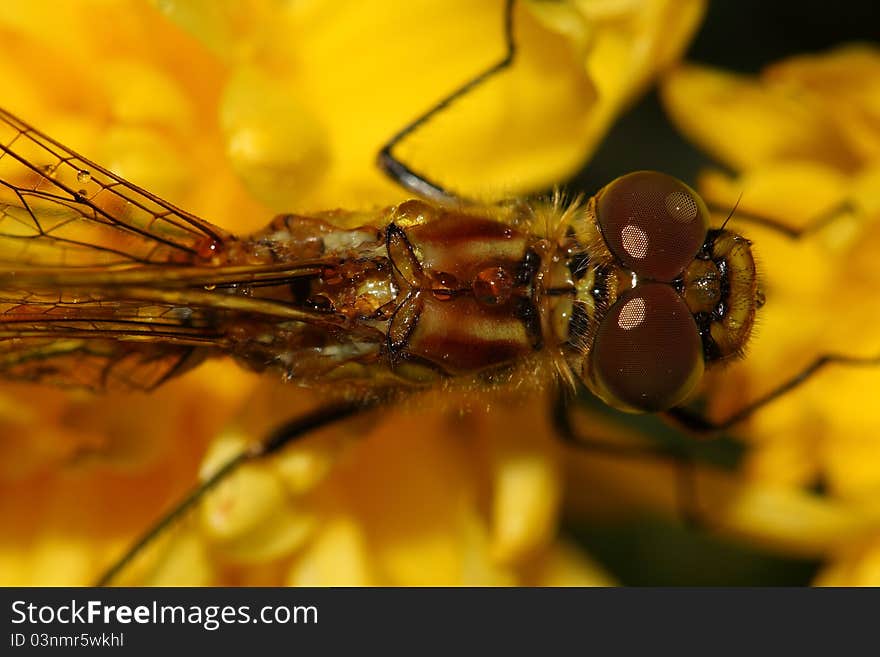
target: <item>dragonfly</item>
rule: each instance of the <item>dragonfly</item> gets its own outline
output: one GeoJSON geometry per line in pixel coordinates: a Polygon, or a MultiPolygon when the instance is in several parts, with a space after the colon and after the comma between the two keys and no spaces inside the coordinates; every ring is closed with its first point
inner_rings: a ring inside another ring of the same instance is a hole
{"type": "MultiPolygon", "coordinates": [[[[10,112],[0,112],[0,377],[103,390],[151,390],[212,357],[230,357],[249,370],[279,374],[286,381],[333,389],[327,405],[285,424],[266,439],[226,463],[131,548],[100,580],[107,584],[152,539],[244,461],[266,457],[319,428],[427,388],[504,388],[517,381],[568,391],[585,388],[609,406],[626,412],[663,413],[692,431],[709,432],[730,427],[806,380],[826,364],[857,361],[838,355],[823,355],[800,373],[718,423],[683,406],[695,392],[705,370],[741,357],[763,299],[749,239],[723,226],[711,228],[710,208],[690,186],[661,172],[637,171],[612,181],[589,198],[514,199],[488,206],[463,199],[394,157],[395,146],[473,88],[512,65],[516,54],[510,0],[505,12],[506,57],[454,91],[391,138],[378,154],[379,166],[416,198],[374,211],[279,215],[257,233],[238,236],[180,209],[70,149],[10,112]]],[[[563,421],[560,434],[571,442],[589,446],[563,421]]]]}
{"type": "Polygon", "coordinates": [[[748,337],[759,293],[749,241],[724,229],[708,231],[708,211],[688,185],[658,172],[637,172],[617,179],[587,203],[519,203],[487,211],[451,208],[418,199],[358,216],[282,215],[254,235],[236,237],[161,200],[68,149],[1,109],[3,179],[0,215],[0,285],[4,289],[2,323],[3,372],[6,377],[101,389],[151,389],[209,356],[228,355],[252,370],[278,369],[284,378],[311,383],[323,380],[368,381],[370,387],[422,386],[445,380],[495,377],[539,353],[562,378],[578,377],[608,404],[625,410],[658,411],[677,405],[693,391],[705,364],[739,355],[748,337]],[[337,228],[339,219],[357,228],[337,228]]]}

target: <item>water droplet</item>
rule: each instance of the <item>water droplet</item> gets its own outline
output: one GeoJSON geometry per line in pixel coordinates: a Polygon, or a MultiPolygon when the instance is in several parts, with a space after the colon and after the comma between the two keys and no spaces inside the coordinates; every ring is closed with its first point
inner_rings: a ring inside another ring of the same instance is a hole
{"type": "Polygon", "coordinates": [[[513,278],[502,266],[485,268],[477,274],[472,285],[474,294],[478,302],[487,305],[496,305],[504,303],[509,299],[513,291],[513,278]]]}
{"type": "Polygon", "coordinates": [[[77,173],[77,181],[80,183],[88,183],[91,179],[91,175],[89,171],[85,170],[79,170],[77,173]]]}
{"type": "Polygon", "coordinates": [[[430,272],[429,276],[434,297],[441,301],[447,301],[455,297],[455,292],[459,286],[458,281],[454,275],[444,272],[430,272]]]}
{"type": "Polygon", "coordinates": [[[220,250],[220,245],[214,240],[207,239],[202,241],[196,248],[199,257],[203,259],[210,259],[217,255],[220,250]]]}

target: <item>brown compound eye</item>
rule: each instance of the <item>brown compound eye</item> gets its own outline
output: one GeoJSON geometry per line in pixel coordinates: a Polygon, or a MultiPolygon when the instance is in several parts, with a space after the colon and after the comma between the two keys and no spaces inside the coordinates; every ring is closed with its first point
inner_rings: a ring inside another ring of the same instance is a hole
{"type": "Polygon", "coordinates": [[[708,211],[702,199],[688,186],[674,177],[654,171],[639,171],[617,178],[600,191],[597,202],[597,219],[603,236],[612,254],[625,266],[644,278],[669,282],[676,278],[694,258],[704,242],[708,227],[708,211]]]}
{"type": "Polygon", "coordinates": [[[693,390],[702,376],[704,367],[701,339],[693,317],[685,303],[669,285],[658,283],[644,283],[622,294],[602,320],[595,335],[585,379],[592,391],[610,405],[623,410],[653,412],[669,409],[683,401],[693,390]]]}

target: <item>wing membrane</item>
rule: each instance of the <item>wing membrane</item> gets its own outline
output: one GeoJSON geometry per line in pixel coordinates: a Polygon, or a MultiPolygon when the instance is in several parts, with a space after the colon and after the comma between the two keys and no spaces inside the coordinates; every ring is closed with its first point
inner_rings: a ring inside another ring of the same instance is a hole
{"type": "Polygon", "coordinates": [[[6,342],[0,344],[0,369],[4,378],[104,391],[150,390],[201,361],[208,353],[193,346],[185,347],[162,344],[152,344],[136,348],[130,344],[113,340],[67,338],[63,339],[25,338],[16,340],[14,349],[5,349],[6,342]]]}
{"type": "Polygon", "coordinates": [[[223,348],[223,337],[218,332],[210,311],[121,300],[107,301],[72,292],[42,293],[0,290],[0,375],[6,378],[101,390],[149,390],[183,369],[183,363],[192,363],[223,348]]]}
{"type": "Polygon", "coordinates": [[[59,267],[87,267],[141,264],[193,263],[202,254],[209,254],[229,236],[226,232],[184,211],[108,171],[99,165],[75,153],[4,110],[0,109],[0,265],[59,267]]]}

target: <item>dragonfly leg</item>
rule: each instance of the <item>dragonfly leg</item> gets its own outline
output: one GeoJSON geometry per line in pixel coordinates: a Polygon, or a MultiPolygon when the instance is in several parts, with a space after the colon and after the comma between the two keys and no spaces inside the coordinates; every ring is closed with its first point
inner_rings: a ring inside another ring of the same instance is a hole
{"type": "Polygon", "coordinates": [[[698,527],[702,525],[697,493],[696,464],[693,455],[688,450],[666,445],[613,443],[609,440],[582,435],[572,424],[570,409],[572,397],[560,390],[555,400],[553,416],[555,428],[559,437],[566,445],[581,450],[624,458],[641,459],[659,459],[667,461],[675,468],[676,490],[678,513],[681,520],[687,527],[698,527]]]}
{"type": "Polygon", "coordinates": [[[697,433],[711,433],[725,430],[745,420],[764,407],[800,386],[821,370],[830,365],[838,365],[854,367],[875,366],[880,365],[880,355],[861,357],[838,354],[825,354],[819,356],[799,372],[760,397],[731,414],[725,419],[717,421],[708,418],[702,414],[683,407],[676,408],[666,411],[666,415],[690,431],[697,433]]]}
{"type": "Polygon", "coordinates": [[[424,113],[413,120],[399,131],[383,146],[377,157],[377,164],[386,174],[402,187],[424,198],[446,204],[457,204],[462,202],[462,198],[420,173],[415,171],[394,156],[393,150],[403,140],[457,100],[499,72],[509,67],[514,60],[516,49],[513,33],[513,7],[515,0],[505,0],[504,15],[504,29],[506,52],[503,58],[468,81],[443,98],[424,113]]]}
{"type": "Polygon", "coordinates": [[[138,554],[195,505],[207,493],[218,485],[243,464],[268,456],[293,443],[312,434],[312,432],[339,422],[366,411],[376,406],[378,401],[357,401],[328,404],[287,422],[271,433],[266,440],[252,446],[229,459],[207,479],[195,487],[157,522],[151,527],[110,567],[101,575],[95,586],[107,586],[136,558],[138,554]]]}
{"type": "MultiPolygon", "coordinates": [[[[734,219],[744,221],[773,230],[792,240],[798,240],[808,236],[833,222],[847,212],[857,212],[858,210],[848,199],[817,216],[806,225],[800,228],[794,228],[772,218],[751,211],[747,212],[736,209],[732,214],[734,219]]],[[[730,210],[709,202],[708,206],[711,212],[724,212],[730,210]]]]}

